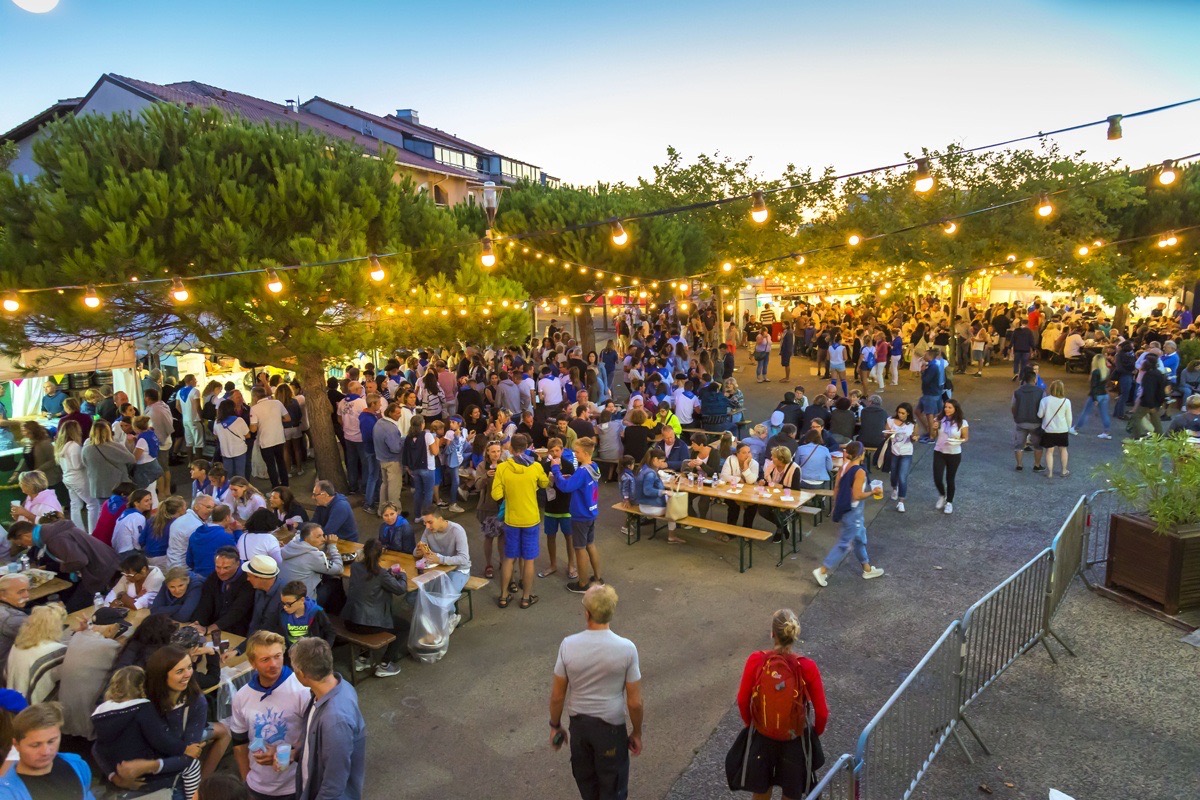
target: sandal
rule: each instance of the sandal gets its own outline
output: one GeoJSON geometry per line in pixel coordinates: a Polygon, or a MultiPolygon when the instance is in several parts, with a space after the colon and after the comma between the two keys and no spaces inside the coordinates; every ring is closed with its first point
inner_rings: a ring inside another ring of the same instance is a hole
{"type": "Polygon", "coordinates": [[[537,575],[538,578],[546,578],[553,575],[557,573],[557,568],[553,568],[543,572],[538,572],[537,575]]]}
{"type": "Polygon", "coordinates": [[[516,593],[520,587],[516,580],[511,580],[507,588],[510,595],[516,593]]]}
{"type": "Polygon", "coordinates": [[[686,540],[679,538],[668,538],[667,542],[670,544],[681,544],[686,543],[686,540]]]}
{"type": "Polygon", "coordinates": [[[520,600],[519,607],[522,609],[526,609],[538,602],[539,598],[537,595],[531,595],[520,600]]]}
{"type": "Polygon", "coordinates": [[[484,571],[484,577],[490,579],[494,577],[494,570],[492,566],[488,565],[484,571]]]}
{"type": "Polygon", "coordinates": [[[502,609],[507,608],[512,599],[511,594],[507,594],[502,596],[498,600],[498,606],[502,609]]]}
{"type": "Polygon", "coordinates": [[[577,571],[573,572],[568,572],[566,577],[570,580],[578,580],[579,575],[577,571]]]}

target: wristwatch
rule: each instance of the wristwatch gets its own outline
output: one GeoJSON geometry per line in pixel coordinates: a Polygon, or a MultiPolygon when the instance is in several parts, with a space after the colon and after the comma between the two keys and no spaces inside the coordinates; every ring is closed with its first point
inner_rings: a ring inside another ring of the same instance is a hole
{"type": "Polygon", "coordinates": [[[552,721],[549,722],[549,727],[556,730],[561,729],[561,723],[556,723],[552,721]]]}

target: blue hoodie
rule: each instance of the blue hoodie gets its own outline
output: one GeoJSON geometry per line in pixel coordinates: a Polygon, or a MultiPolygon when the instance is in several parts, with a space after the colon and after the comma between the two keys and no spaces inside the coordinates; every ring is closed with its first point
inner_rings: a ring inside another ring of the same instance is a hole
{"type": "Polygon", "coordinates": [[[237,543],[235,536],[227,531],[220,525],[204,524],[195,530],[189,538],[186,556],[186,565],[203,578],[206,578],[215,571],[215,556],[218,549],[224,546],[233,546],[237,543]]]}
{"type": "Polygon", "coordinates": [[[325,506],[319,506],[314,510],[313,521],[321,525],[325,533],[335,535],[346,541],[357,542],[359,538],[357,525],[349,502],[345,496],[339,493],[325,506]]]}
{"type": "MultiPolygon", "coordinates": [[[[74,754],[60,752],[57,757],[68,764],[81,782],[82,800],[95,800],[95,796],[91,790],[91,770],[82,757],[74,754]]],[[[31,795],[14,766],[4,775],[0,779],[0,797],[15,800],[31,800],[31,795]]]]}
{"type": "Polygon", "coordinates": [[[599,468],[593,463],[578,468],[570,476],[564,477],[558,464],[552,466],[552,474],[556,487],[561,491],[570,493],[570,516],[573,521],[593,521],[598,517],[599,501],[599,468]]]}
{"type": "Polygon", "coordinates": [[[396,522],[391,525],[381,523],[377,537],[386,549],[412,554],[415,549],[415,535],[411,525],[403,515],[397,517],[396,522]]]}

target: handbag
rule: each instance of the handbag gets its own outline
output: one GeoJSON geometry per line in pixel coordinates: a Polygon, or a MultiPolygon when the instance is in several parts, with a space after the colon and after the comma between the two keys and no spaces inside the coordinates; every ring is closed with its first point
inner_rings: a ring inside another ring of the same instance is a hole
{"type": "Polygon", "coordinates": [[[725,765],[727,784],[730,791],[744,791],[750,757],[750,739],[752,735],[753,724],[742,729],[736,737],[726,756],[725,765]]]}
{"type": "Polygon", "coordinates": [[[665,515],[668,520],[676,521],[688,516],[688,496],[686,492],[670,492],[667,496],[667,502],[665,515]]]}

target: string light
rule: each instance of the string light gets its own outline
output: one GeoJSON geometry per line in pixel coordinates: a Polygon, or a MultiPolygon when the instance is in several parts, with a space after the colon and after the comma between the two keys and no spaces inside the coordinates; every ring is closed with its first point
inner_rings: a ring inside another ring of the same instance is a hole
{"type": "Polygon", "coordinates": [[[382,282],[386,276],[386,273],[379,260],[374,254],[369,257],[370,265],[370,270],[369,275],[372,280],[376,282],[382,282]]]}
{"type": "Polygon", "coordinates": [[[1034,267],[1035,263],[1033,259],[1028,259],[1025,263],[1025,267],[1028,269],[1032,269],[1034,267]]]}
{"type": "Polygon", "coordinates": [[[1054,207],[1051,202],[1048,194],[1043,192],[1039,195],[1037,203],[1037,214],[1043,218],[1049,217],[1054,211],[1054,207]]]}
{"type": "Polygon", "coordinates": [[[1122,132],[1121,123],[1124,115],[1114,114],[1107,118],[1108,127],[1107,132],[1107,138],[1110,142],[1122,139],[1122,132]]]}
{"type": "Polygon", "coordinates": [[[16,292],[9,292],[3,297],[2,306],[5,312],[16,313],[21,307],[19,297],[16,292]]]}
{"type": "Polygon", "coordinates": [[[89,285],[86,290],[83,302],[85,306],[91,309],[98,309],[101,305],[101,300],[97,294],[94,287],[89,285]]]}
{"type": "Polygon", "coordinates": [[[1174,160],[1165,160],[1162,165],[1158,177],[1159,183],[1164,186],[1168,186],[1174,183],[1177,177],[1174,160]]]}
{"type": "Polygon", "coordinates": [[[1078,256],[1082,257],[1088,255],[1091,249],[1086,245],[1081,245],[1076,251],[1078,256]]]}
{"type": "Polygon", "coordinates": [[[953,221],[949,221],[943,224],[943,232],[947,235],[953,235],[958,229],[958,225],[953,221]]]}
{"type": "Polygon", "coordinates": [[[1170,232],[1162,237],[1158,240],[1158,247],[1163,248],[1173,247],[1177,245],[1179,240],[1174,232],[1170,232]]]}
{"type": "Polygon", "coordinates": [[[622,247],[628,243],[629,238],[620,221],[614,218],[610,221],[611,233],[611,239],[613,244],[618,247],[622,247]]]}
{"type": "Polygon", "coordinates": [[[796,264],[799,266],[803,266],[806,262],[806,257],[803,255],[798,255],[795,259],[796,264]]]}
{"type": "Polygon", "coordinates": [[[496,264],[496,256],[493,249],[493,240],[489,237],[485,237],[482,241],[482,245],[481,264],[484,269],[492,269],[496,264]]]}
{"type": "Polygon", "coordinates": [[[769,216],[769,210],[766,204],[763,192],[761,190],[757,190],[752,193],[752,204],[751,217],[753,221],[758,224],[765,223],[769,216]]]}
{"type": "Polygon", "coordinates": [[[852,234],[848,237],[847,241],[850,246],[858,246],[862,240],[859,234],[852,234]]]}
{"type": "Polygon", "coordinates": [[[1015,254],[1009,254],[1006,258],[1006,260],[1010,263],[1011,263],[1015,262],[1017,258],[1015,254]]]}
{"type": "Polygon", "coordinates": [[[931,174],[928,158],[918,158],[916,161],[916,179],[914,183],[914,190],[919,193],[925,193],[929,191],[933,188],[935,181],[931,174]]]}
{"type": "Polygon", "coordinates": [[[171,295],[176,302],[182,303],[187,301],[190,295],[182,280],[176,276],[172,282],[171,295]]]}
{"type": "Polygon", "coordinates": [[[721,268],[723,272],[728,273],[733,270],[733,263],[727,261],[722,264],[721,268]]]}
{"type": "Polygon", "coordinates": [[[284,285],[277,272],[273,269],[267,269],[267,288],[271,293],[276,294],[282,292],[284,285]]]}

